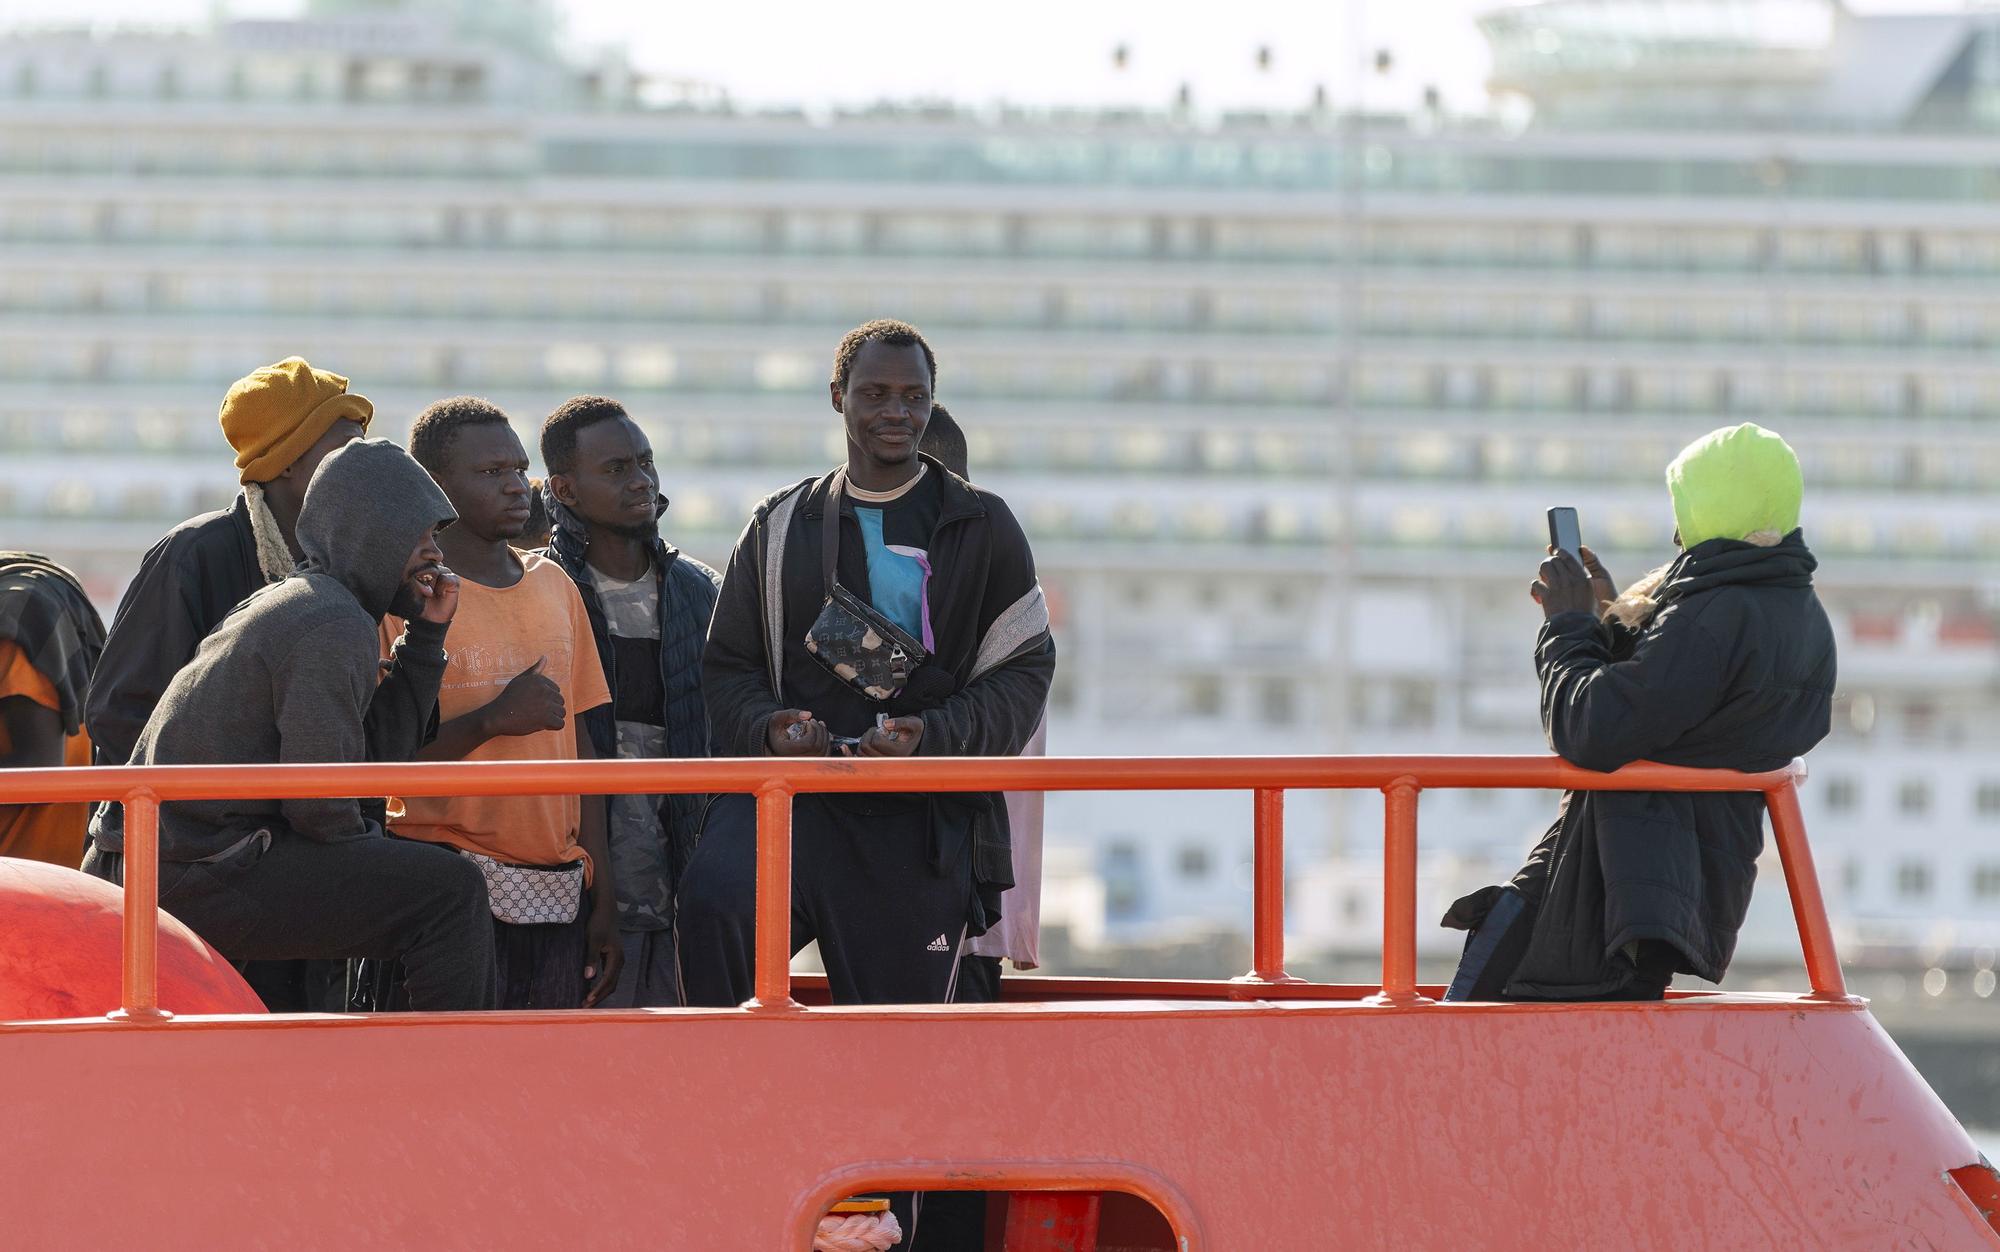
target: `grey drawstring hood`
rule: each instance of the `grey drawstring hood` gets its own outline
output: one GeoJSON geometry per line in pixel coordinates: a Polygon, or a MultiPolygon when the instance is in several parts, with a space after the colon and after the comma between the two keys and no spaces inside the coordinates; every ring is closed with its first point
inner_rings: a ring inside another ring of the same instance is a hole
{"type": "MultiPolygon", "coordinates": [[[[257,591],[204,638],[192,660],[175,674],[137,739],[130,763],[231,765],[279,762],[351,762],[409,759],[427,738],[446,661],[446,625],[412,618],[394,649],[394,670],[382,683],[380,622],[396,598],[410,557],[426,530],[456,517],[441,489],[401,448],[380,439],[353,442],[327,457],[312,478],[296,529],[304,559],[296,573],[257,591]],[[370,722],[384,729],[371,740],[370,722]]],[[[238,799],[171,802],[160,806],[160,855],[171,862],[221,857],[257,829],[326,842],[381,835],[380,825],[353,799],[238,799]]],[[[117,806],[105,806],[93,820],[92,833],[100,849],[122,853],[122,819],[117,806]]]]}
{"type": "Polygon", "coordinates": [[[296,534],[304,557],[301,572],[326,574],[346,587],[377,622],[387,614],[402,585],[408,558],[426,531],[457,519],[448,499],[426,471],[401,448],[385,439],[354,440],[328,456],[315,472],[301,508],[296,534]]]}

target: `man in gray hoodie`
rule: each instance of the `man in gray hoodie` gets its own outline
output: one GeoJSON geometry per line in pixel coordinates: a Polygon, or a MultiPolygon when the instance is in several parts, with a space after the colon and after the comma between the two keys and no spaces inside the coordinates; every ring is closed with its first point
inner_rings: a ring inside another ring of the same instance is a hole
{"type": "MultiPolygon", "coordinates": [[[[445,669],[444,637],[457,601],[456,578],[443,566],[435,534],[456,515],[439,487],[404,451],[384,440],[351,442],[325,459],[307,491],[296,531],[305,558],[296,574],[258,591],[202,642],[193,660],[175,676],[139,736],[130,764],[345,763],[370,759],[362,722],[378,686],[380,621],[392,612],[408,622],[394,664],[410,671],[405,686],[427,714],[445,669]]],[[[484,881],[476,865],[445,848],[388,837],[354,799],[180,801],[161,805],[159,903],[233,960],[372,957],[405,961],[412,1009],[491,1008],[494,994],[493,936],[484,881]]],[[[123,829],[117,809],[107,807],[92,826],[93,849],[83,868],[115,881],[122,879],[123,829]]]]}

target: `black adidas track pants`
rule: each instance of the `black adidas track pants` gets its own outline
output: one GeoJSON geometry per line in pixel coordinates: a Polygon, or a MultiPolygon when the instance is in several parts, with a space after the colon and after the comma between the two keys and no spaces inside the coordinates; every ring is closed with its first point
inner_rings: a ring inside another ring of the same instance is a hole
{"type": "MultiPolygon", "coordinates": [[[[794,800],[791,950],[795,953],[817,938],[834,1002],[846,1004],[942,1003],[951,999],[973,900],[970,847],[949,848],[933,859],[929,801],[922,795],[801,795],[794,800]]],[[[676,929],[683,985],[689,1006],[734,1006],[753,995],[755,875],[755,810],[750,796],[728,794],[713,801],[679,893],[676,929]]]]}

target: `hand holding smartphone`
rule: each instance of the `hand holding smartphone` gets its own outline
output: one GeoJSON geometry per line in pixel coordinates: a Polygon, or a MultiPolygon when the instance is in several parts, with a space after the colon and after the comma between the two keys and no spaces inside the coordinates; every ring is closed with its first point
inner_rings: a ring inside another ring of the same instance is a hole
{"type": "Polygon", "coordinates": [[[1548,508],[1547,513],[1550,546],[1575,561],[1579,569],[1588,570],[1583,558],[1578,516],[1575,508],[1566,506],[1548,508]]]}

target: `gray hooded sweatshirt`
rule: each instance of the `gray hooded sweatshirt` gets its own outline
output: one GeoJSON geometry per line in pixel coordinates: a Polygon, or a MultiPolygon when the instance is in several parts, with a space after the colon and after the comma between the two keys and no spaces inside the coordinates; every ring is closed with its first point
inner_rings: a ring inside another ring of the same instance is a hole
{"type": "MultiPolygon", "coordinates": [[[[363,723],[379,674],[379,625],[400,589],[409,557],[428,528],[456,518],[447,498],[424,470],[399,447],[382,439],[352,442],[325,459],[308,488],[296,531],[305,559],[297,573],[254,594],[203,641],[192,661],[172,680],[137,741],[130,764],[347,763],[368,760],[363,723]]],[[[224,853],[261,827],[324,842],[381,835],[354,799],[188,801],[161,805],[160,856],[168,861],[196,861],[224,853]]],[[[396,662],[412,672],[410,721],[416,729],[409,751],[417,749],[445,668],[444,627],[411,619],[396,662]]],[[[123,852],[122,823],[98,821],[92,837],[105,851],[123,852]]]]}

